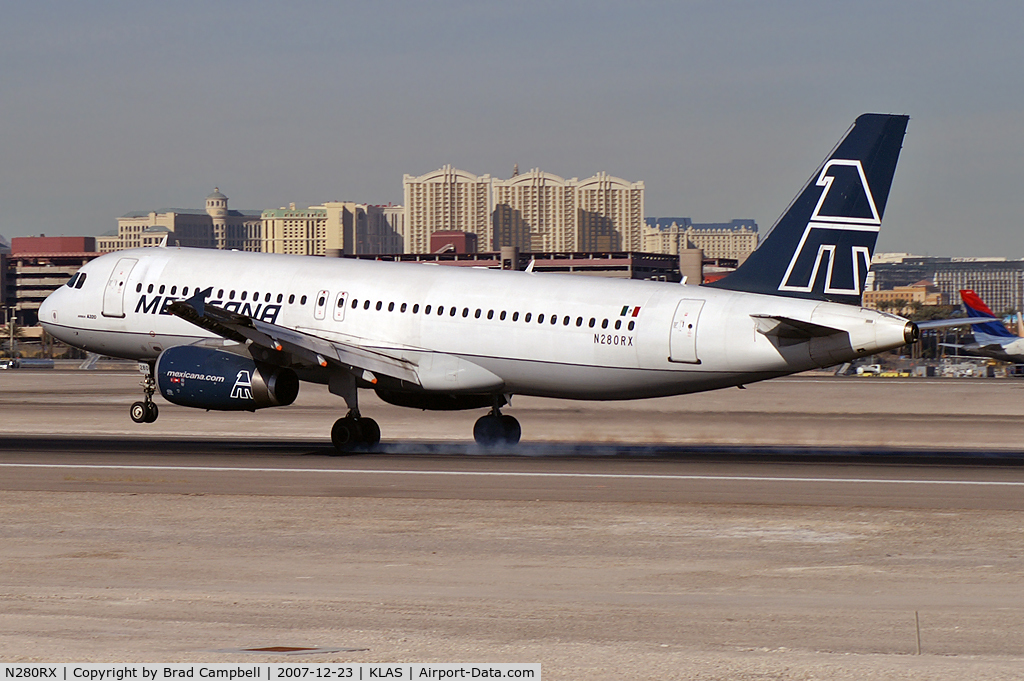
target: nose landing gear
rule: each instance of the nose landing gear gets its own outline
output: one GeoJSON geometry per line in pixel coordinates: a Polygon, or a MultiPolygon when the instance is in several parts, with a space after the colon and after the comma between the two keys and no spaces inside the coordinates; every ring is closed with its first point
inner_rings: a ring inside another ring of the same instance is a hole
{"type": "MultiPolygon", "coordinates": [[[[154,375],[154,363],[148,363],[148,368],[144,378],[140,384],[143,388],[145,397],[143,401],[134,402],[130,408],[130,417],[136,423],[153,423],[158,419],[159,411],[157,406],[153,401],[153,396],[156,390],[156,383],[154,375]]],[[[140,370],[143,365],[140,362],[140,370]]]]}

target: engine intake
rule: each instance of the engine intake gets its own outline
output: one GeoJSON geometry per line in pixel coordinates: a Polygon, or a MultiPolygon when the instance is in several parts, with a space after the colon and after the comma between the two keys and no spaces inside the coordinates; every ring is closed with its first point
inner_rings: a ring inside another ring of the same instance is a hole
{"type": "Polygon", "coordinates": [[[178,346],[164,350],[157,360],[155,371],[159,392],[167,400],[177,405],[213,410],[231,411],[242,410],[251,411],[262,408],[292,404],[297,396],[300,382],[292,369],[257,363],[250,358],[219,350],[195,346],[178,346]]]}

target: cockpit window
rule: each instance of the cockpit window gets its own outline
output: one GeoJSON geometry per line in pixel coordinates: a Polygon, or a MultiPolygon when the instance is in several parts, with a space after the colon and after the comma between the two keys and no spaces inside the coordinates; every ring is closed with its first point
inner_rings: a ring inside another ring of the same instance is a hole
{"type": "Polygon", "coordinates": [[[74,287],[77,289],[81,289],[86,281],[87,275],[84,271],[78,274],[78,280],[74,287]]]}
{"type": "Polygon", "coordinates": [[[81,273],[75,273],[67,283],[66,285],[70,288],[74,288],[75,285],[80,274],[81,273]]]}

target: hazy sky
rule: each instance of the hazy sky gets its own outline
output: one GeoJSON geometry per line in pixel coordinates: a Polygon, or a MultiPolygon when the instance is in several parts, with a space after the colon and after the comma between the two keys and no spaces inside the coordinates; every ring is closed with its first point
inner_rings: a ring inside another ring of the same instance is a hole
{"type": "Polygon", "coordinates": [[[701,223],[751,217],[767,230],[857,115],[866,111],[910,114],[911,120],[877,248],[928,254],[1024,257],[1024,6],[1019,2],[955,3],[913,2],[480,2],[35,2],[6,2],[0,29],[0,233],[8,237],[41,233],[95,235],[116,227],[116,217],[132,210],[203,206],[203,198],[218,185],[236,209],[264,209],[292,202],[302,206],[333,200],[402,203],[402,174],[423,174],[448,163],[474,173],[507,178],[514,164],[581,179],[600,171],[645,184],[647,216],[688,216],[701,223]]]}

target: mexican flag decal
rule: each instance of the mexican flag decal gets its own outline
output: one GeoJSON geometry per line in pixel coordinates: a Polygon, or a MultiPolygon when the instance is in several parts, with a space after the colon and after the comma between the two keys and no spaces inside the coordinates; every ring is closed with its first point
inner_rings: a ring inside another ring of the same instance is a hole
{"type": "Polygon", "coordinates": [[[641,306],[623,306],[620,316],[627,317],[637,317],[641,309],[641,306]]]}

